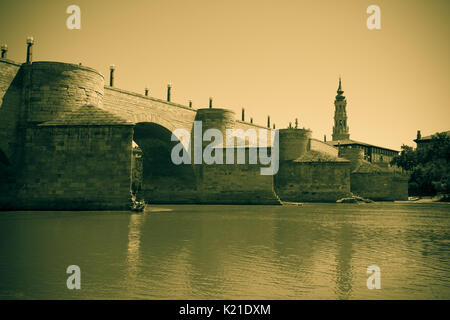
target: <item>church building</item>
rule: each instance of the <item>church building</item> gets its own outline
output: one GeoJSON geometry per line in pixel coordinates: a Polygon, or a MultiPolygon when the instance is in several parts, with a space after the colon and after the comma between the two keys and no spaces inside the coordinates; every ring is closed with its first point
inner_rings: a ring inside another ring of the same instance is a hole
{"type": "Polygon", "coordinates": [[[364,159],[372,163],[383,166],[388,166],[394,156],[398,155],[399,151],[370,144],[350,139],[349,127],[347,121],[347,115],[346,110],[347,102],[342,89],[341,78],[339,78],[339,85],[334,103],[335,106],[334,123],[332,135],[332,141],[326,143],[338,148],[340,154],[345,152],[348,149],[359,149],[363,151],[364,159]]]}

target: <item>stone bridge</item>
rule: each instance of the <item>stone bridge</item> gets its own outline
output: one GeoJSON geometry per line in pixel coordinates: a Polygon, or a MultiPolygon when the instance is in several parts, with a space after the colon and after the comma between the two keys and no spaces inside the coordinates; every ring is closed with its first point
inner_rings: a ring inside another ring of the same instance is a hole
{"type": "MultiPolygon", "coordinates": [[[[104,90],[103,109],[128,121],[135,124],[133,139],[143,152],[143,182],[142,186],[146,199],[150,199],[154,202],[176,202],[185,203],[210,202],[227,202],[227,198],[236,203],[242,202],[235,200],[241,198],[244,203],[261,201],[257,193],[272,183],[271,179],[266,177],[265,181],[259,186],[251,184],[258,192],[252,191],[252,196],[246,195],[242,198],[242,189],[246,186],[242,183],[247,179],[235,181],[237,177],[231,178],[218,168],[207,167],[202,170],[195,170],[194,166],[180,165],[174,165],[171,160],[170,153],[176,142],[171,141],[171,134],[177,129],[183,128],[190,132],[193,126],[194,120],[202,120],[204,126],[226,130],[224,129],[239,128],[245,130],[251,128],[258,129],[263,127],[241,121],[236,121],[234,113],[229,110],[218,108],[196,110],[189,107],[108,86],[104,90]],[[231,181],[227,185],[228,189],[232,184],[243,186],[235,191],[221,189],[227,179],[231,181]],[[202,176],[206,175],[205,171],[211,171],[209,180],[205,181],[202,176]]],[[[270,193],[268,202],[273,203],[274,199],[270,193]]],[[[242,172],[237,176],[241,177],[247,173],[242,172]]],[[[256,183],[260,183],[262,179],[258,178],[256,183]]]]}
{"type": "MultiPolygon", "coordinates": [[[[121,194],[107,200],[123,202],[124,193],[129,193],[135,162],[133,158],[132,140],[141,148],[143,157],[142,196],[149,201],[167,203],[277,203],[272,190],[272,178],[259,175],[259,166],[212,166],[202,169],[187,165],[173,165],[169,154],[177,141],[170,141],[174,129],[183,128],[190,131],[196,119],[202,120],[205,126],[224,130],[229,128],[254,129],[265,128],[254,124],[236,120],[233,111],[220,108],[194,109],[190,107],[105,85],[104,76],[95,70],[84,66],[57,62],[37,62],[21,64],[5,59],[0,59],[0,95],[2,102],[0,109],[0,174],[9,182],[3,185],[2,189],[13,190],[26,204],[25,198],[39,197],[38,205],[59,198],[54,207],[60,207],[69,201],[68,193],[77,194],[75,203],[81,208],[86,201],[94,201],[92,207],[109,207],[103,202],[93,198],[88,193],[114,194],[111,183],[120,189],[121,194]],[[94,132],[109,127],[120,133],[94,132]],[[121,172],[123,179],[105,178],[121,172]],[[71,176],[69,170],[79,173],[77,177],[71,176]],[[47,175],[42,172],[43,168],[47,168],[47,175]],[[72,142],[74,136],[79,137],[72,142]]],[[[36,207],[36,201],[31,201],[30,207],[36,207]]]]}
{"type": "MultiPolygon", "coordinates": [[[[175,128],[191,131],[195,120],[202,121],[203,129],[215,128],[223,133],[228,129],[262,129],[266,127],[235,119],[234,111],[222,108],[207,108],[197,109],[105,85],[104,76],[95,70],[84,66],[57,62],[32,62],[21,64],[1,57],[0,69],[0,209],[51,209],[90,210],[129,209],[132,193],[152,203],[273,204],[279,204],[279,198],[288,201],[334,201],[350,194],[351,178],[353,191],[362,191],[368,197],[372,195],[381,200],[403,199],[407,193],[407,179],[388,172],[351,172],[350,162],[338,157],[337,149],[323,142],[311,138],[311,131],[307,129],[288,128],[279,130],[279,172],[276,176],[261,175],[261,165],[249,164],[250,147],[243,148],[247,159],[244,164],[207,165],[203,164],[173,164],[171,157],[172,148],[180,142],[171,140],[175,128]]],[[[364,164],[358,159],[355,164],[364,164]]]]}

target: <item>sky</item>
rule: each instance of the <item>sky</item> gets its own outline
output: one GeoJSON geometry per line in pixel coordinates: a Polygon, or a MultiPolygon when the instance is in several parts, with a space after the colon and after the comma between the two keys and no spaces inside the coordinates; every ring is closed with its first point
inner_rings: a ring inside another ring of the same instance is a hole
{"type": "Polygon", "coordinates": [[[446,0],[222,0],[132,0],[126,1],[78,0],[1,0],[0,5],[0,44],[8,44],[8,58],[20,62],[25,61],[27,36],[34,36],[33,60],[78,63],[94,68],[104,74],[107,82],[110,64],[115,64],[115,87],[143,94],[145,86],[149,87],[151,96],[164,99],[168,82],[172,85],[172,101],[187,105],[191,99],[195,108],[208,107],[209,96],[214,98],[214,106],[235,110],[237,119],[241,114],[241,108],[245,107],[247,120],[252,117],[255,123],[266,125],[268,114],[279,129],[298,119],[300,127],[311,128],[314,138],[323,139],[324,134],[331,140],[334,111],[334,100],[340,75],[347,102],[347,113],[351,139],[399,150],[402,144],[414,145],[417,129],[426,135],[449,130],[450,72],[450,1],[446,0]],[[81,8],[81,30],[68,30],[66,7],[74,4],[81,8]],[[368,6],[374,4],[381,8],[381,30],[369,30],[366,25],[368,6]]]}

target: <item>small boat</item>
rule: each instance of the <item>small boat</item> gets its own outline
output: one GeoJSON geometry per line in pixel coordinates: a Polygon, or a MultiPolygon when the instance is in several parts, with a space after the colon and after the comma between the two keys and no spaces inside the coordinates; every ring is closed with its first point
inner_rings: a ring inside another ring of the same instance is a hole
{"type": "Polygon", "coordinates": [[[145,210],[146,204],[144,200],[140,200],[142,201],[133,201],[133,205],[132,203],[130,210],[136,212],[143,212],[145,210]]]}

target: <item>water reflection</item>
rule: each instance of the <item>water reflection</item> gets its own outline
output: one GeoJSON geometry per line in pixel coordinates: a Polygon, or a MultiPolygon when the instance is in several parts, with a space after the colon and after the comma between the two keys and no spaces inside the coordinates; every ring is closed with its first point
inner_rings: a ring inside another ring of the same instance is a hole
{"type": "Polygon", "coordinates": [[[344,223],[341,227],[338,233],[338,237],[336,242],[337,246],[336,259],[336,285],[335,289],[336,295],[338,299],[348,299],[352,294],[352,283],[353,279],[352,260],[352,247],[354,240],[352,227],[348,223],[344,223]]]}
{"type": "Polygon", "coordinates": [[[136,280],[139,274],[140,260],[141,233],[142,225],[145,223],[146,215],[144,214],[131,214],[129,223],[128,228],[128,244],[126,257],[127,273],[126,277],[128,284],[128,290],[133,290],[136,286],[136,280]]]}
{"type": "Polygon", "coordinates": [[[420,206],[383,203],[364,205],[309,204],[299,208],[256,206],[167,206],[173,210],[137,214],[110,212],[41,212],[27,213],[13,212],[0,214],[0,298],[129,299],[328,299],[450,299],[450,219],[448,206],[420,206]],[[68,290],[65,285],[67,277],[65,270],[71,264],[80,265],[82,272],[82,291],[68,290]],[[368,290],[366,268],[373,264],[380,266],[382,274],[382,290],[368,290]]]}

